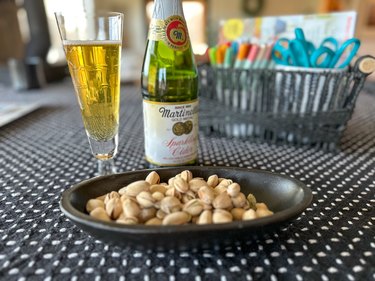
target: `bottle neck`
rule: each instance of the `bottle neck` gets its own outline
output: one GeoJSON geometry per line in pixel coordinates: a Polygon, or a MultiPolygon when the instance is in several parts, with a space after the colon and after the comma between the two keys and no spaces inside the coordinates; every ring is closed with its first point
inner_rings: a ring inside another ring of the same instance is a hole
{"type": "Polygon", "coordinates": [[[152,18],[157,19],[163,19],[163,20],[173,15],[178,15],[184,17],[182,5],[182,1],[180,0],[155,0],[154,3],[154,7],[153,14],[152,18]]]}

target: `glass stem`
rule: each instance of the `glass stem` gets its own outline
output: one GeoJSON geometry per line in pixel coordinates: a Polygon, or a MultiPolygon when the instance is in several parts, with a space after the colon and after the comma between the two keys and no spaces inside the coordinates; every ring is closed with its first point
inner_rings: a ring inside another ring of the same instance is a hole
{"type": "Polygon", "coordinates": [[[99,176],[106,175],[115,174],[117,171],[115,164],[113,159],[108,159],[110,160],[98,160],[98,174],[99,176]]]}

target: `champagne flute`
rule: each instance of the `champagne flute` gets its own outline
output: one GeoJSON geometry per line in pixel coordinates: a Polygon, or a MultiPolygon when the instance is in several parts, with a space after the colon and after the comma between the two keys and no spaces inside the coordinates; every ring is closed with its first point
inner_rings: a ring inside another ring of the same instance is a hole
{"type": "Polygon", "coordinates": [[[115,174],[116,170],[113,159],[117,152],[118,142],[119,113],[120,101],[120,68],[123,25],[123,14],[111,12],[91,13],[84,11],[69,14],[55,13],[55,15],[71,76],[80,108],[83,122],[92,153],[98,161],[98,175],[115,174]]]}

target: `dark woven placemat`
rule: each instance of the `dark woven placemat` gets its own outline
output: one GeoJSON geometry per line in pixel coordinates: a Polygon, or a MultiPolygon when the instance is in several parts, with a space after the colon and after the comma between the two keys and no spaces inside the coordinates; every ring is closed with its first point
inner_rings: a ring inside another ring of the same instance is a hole
{"type": "MultiPolygon", "coordinates": [[[[306,184],[313,190],[314,198],[311,206],[288,226],[257,240],[250,240],[246,243],[203,251],[169,252],[135,251],[107,245],[90,237],[67,220],[60,211],[58,204],[61,193],[72,184],[93,176],[96,168],[94,160],[90,153],[79,112],[70,82],[52,85],[40,92],[30,92],[14,95],[0,91],[0,99],[29,100],[41,99],[45,103],[43,107],[16,121],[0,128],[0,279],[9,280],[231,280],[375,280],[375,107],[374,96],[360,95],[353,117],[342,139],[340,153],[329,153],[314,149],[279,146],[229,138],[200,135],[199,165],[223,165],[263,169],[293,176],[306,184]]],[[[140,169],[147,167],[143,157],[143,132],[140,95],[137,87],[123,87],[122,92],[120,138],[119,153],[116,159],[120,171],[140,169]]]]}

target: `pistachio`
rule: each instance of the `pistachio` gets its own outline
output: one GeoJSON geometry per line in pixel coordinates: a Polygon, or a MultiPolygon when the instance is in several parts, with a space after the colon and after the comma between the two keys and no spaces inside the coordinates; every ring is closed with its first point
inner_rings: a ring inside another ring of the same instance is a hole
{"type": "Polygon", "coordinates": [[[264,203],[257,203],[253,193],[246,196],[241,192],[240,185],[227,178],[220,178],[216,175],[209,176],[206,182],[202,177],[194,177],[190,170],[185,170],[169,179],[168,183],[160,181],[160,176],[154,171],[149,173],[145,179],[133,182],[122,188],[118,192],[114,191],[87,201],[86,210],[92,217],[106,221],[113,221],[121,224],[170,225],[176,225],[188,223],[201,224],[230,222],[234,220],[248,220],[271,215],[273,214],[264,203]]]}
{"type": "Polygon", "coordinates": [[[243,214],[245,213],[245,209],[241,208],[233,208],[231,211],[231,213],[233,217],[234,220],[242,220],[243,214]]]}
{"type": "Polygon", "coordinates": [[[165,188],[167,187],[161,184],[153,184],[155,185],[151,185],[150,188],[150,192],[152,193],[159,192],[163,194],[165,194],[165,193],[167,189],[165,188]]]}
{"type": "Polygon", "coordinates": [[[112,198],[108,200],[107,204],[105,205],[105,209],[109,217],[116,220],[120,215],[122,212],[122,203],[120,199],[120,198],[115,197],[117,198],[112,198]]]}
{"type": "Polygon", "coordinates": [[[151,185],[158,184],[160,183],[160,176],[154,171],[152,171],[152,172],[148,174],[145,180],[147,182],[151,185]]]}
{"type": "Polygon", "coordinates": [[[213,213],[212,220],[214,224],[225,223],[227,223],[232,222],[233,218],[232,214],[229,212],[225,210],[221,209],[215,209],[213,213]]]}
{"type": "Polygon", "coordinates": [[[86,205],[86,211],[89,213],[94,209],[98,207],[100,207],[104,208],[104,206],[105,206],[103,201],[99,199],[92,199],[88,200],[88,201],[86,205]]]}
{"type": "Polygon", "coordinates": [[[163,218],[164,220],[164,218],[167,214],[163,211],[162,210],[158,210],[156,213],[156,217],[162,220],[163,218]]]}
{"type": "MultiPolygon", "coordinates": [[[[267,208],[257,208],[256,212],[256,216],[259,218],[269,216],[273,214],[274,213],[267,208]]],[[[250,210],[252,210],[251,208],[250,210]]]]}
{"type": "Polygon", "coordinates": [[[137,203],[132,200],[128,199],[127,199],[123,202],[122,206],[125,217],[138,217],[139,214],[141,210],[137,203]]]}
{"type": "Polygon", "coordinates": [[[198,197],[204,202],[202,203],[208,204],[212,204],[213,200],[215,199],[215,195],[213,189],[211,187],[207,186],[202,186],[198,191],[198,197]]]}
{"type": "Polygon", "coordinates": [[[147,208],[149,208],[153,206],[156,200],[152,197],[151,193],[146,191],[141,191],[136,197],[137,200],[139,205],[142,207],[147,208]]]}
{"type": "Polygon", "coordinates": [[[242,220],[251,220],[257,218],[256,212],[252,209],[248,209],[250,210],[245,211],[242,216],[242,220]]]}
{"type": "Polygon", "coordinates": [[[227,187],[224,185],[218,184],[220,185],[217,185],[214,189],[215,194],[217,195],[222,193],[226,193],[227,191],[227,187]]]}
{"type": "Polygon", "coordinates": [[[249,204],[244,194],[243,193],[239,193],[236,197],[232,197],[231,200],[234,206],[234,207],[239,208],[243,208],[247,206],[249,204]]]}
{"type": "Polygon", "coordinates": [[[138,181],[131,183],[128,185],[120,189],[119,192],[121,195],[125,194],[129,196],[136,197],[140,192],[145,191],[149,191],[150,185],[147,181],[139,180],[141,181],[138,181]]]}
{"type": "Polygon", "coordinates": [[[104,200],[107,194],[105,194],[101,196],[94,198],[100,200],[104,202],[104,200]]]}
{"type": "Polygon", "coordinates": [[[219,184],[224,186],[227,187],[234,182],[230,179],[224,179],[226,178],[222,179],[219,181],[219,184]]]}
{"type": "Polygon", "coordinates": [[[206,210],[212,210],[213,209],[212,204],[205,204],[204,202],[203,207],[203,209],[206,210]]]}
{"type": "Polygon", "coordinates": [[[182,203],[186,203],[191,200],[196,198],[196,194],[191,190],[189,190],[184,194],[183,194],[181,199],[182,203]]]}
{"type": "Polygon", "coordinates": [[[168,182],[168,186],[170,187],[174,187],[174,183],[175,177],[173,177],[169,179],[168,182]]]}
{"type": "Polygon", "coordinates": [[[160,203],[161,204],[160,207],[161,210],[168,214],[180,211],[182,206],[180,202],[176,197],[168,196],[164,198],[163,198],[160,203]]]}
{"type": "Polygon", "coordinates": [[[240,185],[237,183],[233,183],[229,185],[227,189],[227,193],[232,197],[235,197],[239,195],[240,191],[240,185]]]}
{"type": "Polygon", "coordinates": [[[188,184],[191,179],[192,181],[193,176],[192,172],[188,170],[184,170],[186,171],[181,172],[181,174],[180,174],[182,179],[184,179],[188,184]]]}
{"type": "Polygon", "coordinates": [[[182,197],[181,193],[174,187],[170,187],[166,192],[165,194],[166,196],[175,197],[178,199],[181,199],[182,197]]]}
{"type": "Polygon", "coordinates": [[[215,173],[213,176],[212,174],[209,178],[208,176],[207,182],[208,186],[212,187],[213,188],[218,185],[219,181],[219,179],[217,175],[215,173]]]}
{"type": "Polygon", "coordinates": [[[98,207],[96,208],[90,212],[90,216],[91,216],[97,219],[105,221],[111,221],[111,219],[108,215],[103,207],[98,207]]]}
{"type": "Polygon", "coordinates": [[[183,210],[184,211],[188,213],[193,216],[197,216],[203,211],[203,207],[204,207],[202,202],[198,199],[192,199],[184,205],[183,210]]]}
{"type": "Polygon", "coordinates": [[[233,207],[231,198],[229,196],[227,193],[224,192],[220,194],[214,199],[212,204],[215,209],[230,209],[233,207]]]}
{"type": "Polygon", "coordinates": [[[250,193],[249,195],[248,193],[247,200],[249,203],[249,207],[252,209],[256,210],[256,199],[254,195],[250,193]]]}
{"type": "Polygon", "coordinates": [[[146,221],[145,224],[146,225],[160,225],[162,224],[162,220],[156,217],[155,217],[153,218],[152,218],[146,221]]]}
{"type": "Polygon", "coordinates": [[[268,209],[267,205],[264,203],[256,203],[256,209],[268,209]]]}
{"type": "Polygon", "coordinates": [[[158,191],[155,192],[151,194],[153,195],[151,195],[155,200],[156,201],[160,201],[165,197],[164,194],[158,191]]]}
{"type": "Polygon", "coordinates": [[[212,211],[210,210],[204,210],[200,215],[197,221],[195,222],[198,224],[211,224],[212,222],[212,211]]]}
{"type": "Polygon", "coordinates": [[[115,221],[118,223],[128,225],[134,225],[138,224],[138,219],[134,217],[126,217],[124,218],[120,218],[115,221]]]}
{"type": "Polygon", "coordinates": [[[178,211],[180,212],[176,212],[168,214],[165,216],[162,222],[163,225],[180,225],[185,224],[189,222],[191,218],[191,215],[183,211],[178,211]]]}
{"type": "Polygon", "coordinates": [[[145,208],[141,209],[140,214],[139,212],[138,218],[140,222],[145,222],[156,216],[157,210],[156,208],[152,207],[150,208],[145,208]]]}
{"type": "Polygon", "coordinates": [[[133,197],[126,194],[122,194],[120,198],[121,202],[123,202],[128,199],[134,201],[135,203],[136,201],[137,203],[136,198],[133,197]]]}
{"type": "Polygon", "coordinates": [[[208,186],[205,180],[204,180],[200,178],[194,178],[190,181],[189,182],[189,189],[195,192],[198,192],[199,189],[204,186],[208,187],[208,186]]]}
{"type": "Polygon", "coordinates": [[[181,177],[179,177],[174,180],[174,185],[175,189],[181,193],[186,193],[189,189],[189,184],[181,177]]]}
{"type": "Polygon", "coordinates": [[[118,192],[114,191],[111,192],[107,194],[106,195],[104,199],[104,204],[107,204],[108,201],[113,198],[119,198],[120,196],[120,194],[118,192]]]}

